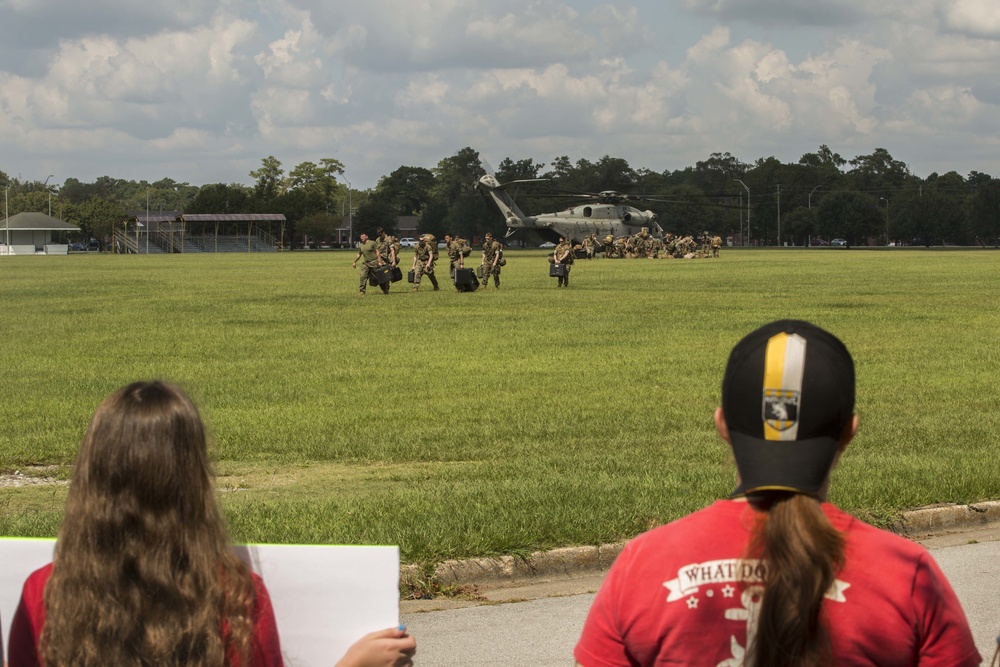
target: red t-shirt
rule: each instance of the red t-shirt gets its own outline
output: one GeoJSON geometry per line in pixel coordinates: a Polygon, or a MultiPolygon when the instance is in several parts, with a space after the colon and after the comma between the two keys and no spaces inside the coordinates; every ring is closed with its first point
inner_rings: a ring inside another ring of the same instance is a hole
{"type": "MultiPolygon", "coordinates": [[[[747,502],[723,500],[686,517],[638,536],[626,546],[609,572],[592,605],[574,656],[583,667],[675,665],[742,666],[748,633],[754,633],[765,563],[740,560],[747,547],[754,510],[747,502]]],[[[836,665],[893,667],[897,666],[956,667],[979,665],[981,660],[959,601],[932,557],[922,546],[859,521],[826,502],[821,507],[833,526],[845,536],[845,563],[825,599],[823,608],[836,665]]]]}
{"type": "MultiPolygon", "coordinates": [[[[45,586],[51,575],[53,565],[49,564],[37,570],[29,576],[24,585],[20,602],[12,622],[8,648],[8,667],[40,667],[41,663],[37,654],[38,644],[45,619],[45,612],[43,595],[45,586]]],[[[251,573],[255,590],[253,652],[253,667],[284,667],[276,623],[269,595],[263,582],[257,574],[251,573]]]]}

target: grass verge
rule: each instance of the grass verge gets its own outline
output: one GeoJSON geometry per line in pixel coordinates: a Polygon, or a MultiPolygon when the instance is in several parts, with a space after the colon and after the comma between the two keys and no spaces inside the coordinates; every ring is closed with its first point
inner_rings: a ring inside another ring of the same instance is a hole
{"type": "MultiPolygon", "coordinates": [[[[245,255],[10,257],[0,263],[5,349],[0,394],[7,399],[0,431],[0,470],[70,463],[94,408],[109,392],[134,379],[163,378],[184,385],[200,406],[212,432],[222,498],[235,539],[276,543],[396,543],[407,562],[521,553],[558,546],[616,541],[696,509],[732,490],[734,473],[711,422],[728,351],[741,336],[772,318],[808,318],[842,337],[856,358],[861,429],[835,474],[831,499],[864,518],[883,524],[905,509],[935,502],[969,502],[1000,497],[996,331],[1000,328],[1000,309],[993,279],[1000,268],[1000,252],[841,252],[740,250],[716,260],[599,260],[576,263],[568,290],[556,289],[541,251],[508,251],[500,289],[460,295],[443,279],[441,291],[410,293],[401,282],[387,295],[356,296],[357,276],[347,252],[245,255]]],[[[0,488],[0,533],[51,537],[61,518],[65,487],[0,488]]]]}

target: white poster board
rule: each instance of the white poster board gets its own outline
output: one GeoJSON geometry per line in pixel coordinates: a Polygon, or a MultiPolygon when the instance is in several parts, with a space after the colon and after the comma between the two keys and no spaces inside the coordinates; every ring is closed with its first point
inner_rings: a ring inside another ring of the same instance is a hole
{"type": "MultiPolygon", "coordinates": [[[[249,545],[233,547],[264,580],[273,604],[286,667],[331,667],[357,639],[369,632],[399,625],[398,594],[399,556],[397,546],[338,546],[249,545]]],[[[4,642],[4,656],[11,622],[17,606],[24,581],[33,571],[51,561],[55,540],[49,539],[0,538],[0,605],[4,642]]]]}

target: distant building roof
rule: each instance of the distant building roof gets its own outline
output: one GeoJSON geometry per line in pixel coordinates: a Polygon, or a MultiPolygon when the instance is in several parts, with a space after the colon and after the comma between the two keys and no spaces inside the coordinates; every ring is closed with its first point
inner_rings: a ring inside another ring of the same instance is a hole
{"type": "Polygon", "coordinates": [[[397,216],[396,223],[397,230],[415,230],[418,226],[421,220],[421,216],[410,215],[405,216],[397,216]]]}
{"type": "Polygon", "coordinates": [[[178,217],[183,220],[190,222],[267,222],[282,222],[286,221],[286,217],[282,214],[271,213],[265,214],[254,214],[242,213],[240,214],[184,214],[178,217]]]}
{"type": "Polygon", "coordinates": [[[144,213],[131,215],[128,219],[129,222],[135,222],[144,223],[148,222],[152,223],[171,222],[177,221],[179,216],[174,214],[151,214],[147,217],[144,213]]]}
{"type": "Polygon", "coordinates": [[[0,219],[0,229],[6,230],[45,231],[80,231],[79,227],[50,216],[44,213],[38,212],[23,212],[9,218],[6,223],[0,219]]]}

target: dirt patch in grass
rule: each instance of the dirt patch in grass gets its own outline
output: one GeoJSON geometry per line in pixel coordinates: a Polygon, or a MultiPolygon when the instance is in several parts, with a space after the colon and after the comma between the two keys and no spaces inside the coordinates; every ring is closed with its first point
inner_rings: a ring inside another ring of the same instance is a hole
{"type": "Polygon", "coordinates": [[[54,485],[68,485],[69,468],[65,466],[51,465],[49,466],[27,466],[21,469],[0,473],[0,488],[54,485]]]}

